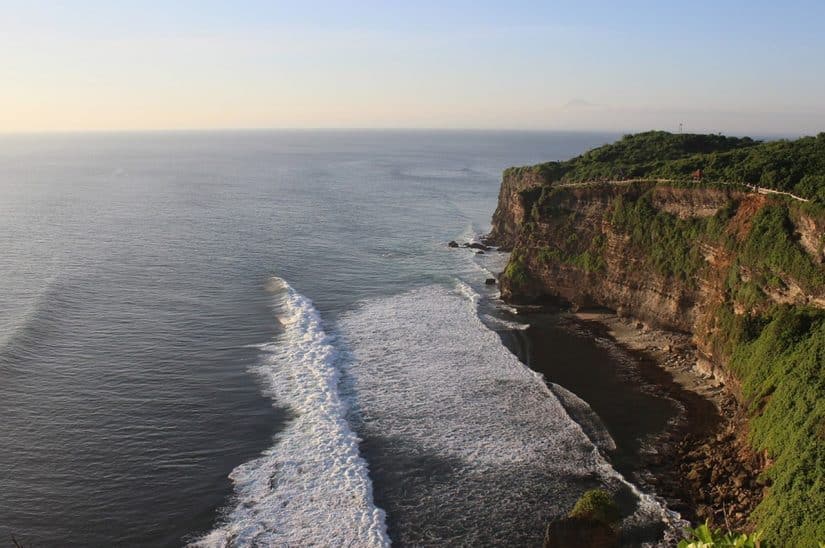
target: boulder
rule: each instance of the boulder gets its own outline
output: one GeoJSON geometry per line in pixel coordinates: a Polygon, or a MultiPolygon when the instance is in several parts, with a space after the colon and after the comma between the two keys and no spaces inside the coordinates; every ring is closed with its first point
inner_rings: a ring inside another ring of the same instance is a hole
{"type": "Polygon", "coordinates": [[[543,544],[544,548],[611,548],[619,546],[619,536],[617,531],[612,527],[596,519],[581,517],[567,517],[551,522],[547,528],[543,544]]]}
{"type": "Polygon", "coordinates": [[[455,241],[450,241],[447,245],[451,248],[458,248],[459,246],[459,244],[455,241]]]}
{"type": "Polygon", "coordinates": [[[567,516],[552,522],[548,525],[545,535],[544,548],[576,548],[580,547],[599,548],[610,548],[619,546],[619,526],[621,515],[618,507],[611,494],[602,489],[594,489],[584,493],[567,516]]]}
{"type": "Polygon", "coordinates": [[[488,285],[495,285],[496,283],[496,279],[494,278],[488,278],[485,280],[485,284],[488,285]]]}

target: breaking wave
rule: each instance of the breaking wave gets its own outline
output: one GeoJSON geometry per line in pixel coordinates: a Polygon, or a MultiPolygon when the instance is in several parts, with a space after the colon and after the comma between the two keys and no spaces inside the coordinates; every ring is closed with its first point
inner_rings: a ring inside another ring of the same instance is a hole
{"type": "Polygon", "coordinates": [[[352,431],[346,419],[348,405],[339,395],[339,353],[332,337],[326,333],[322,319],[310,300],[297,292],[283,279],[272,278],[269,289],[273,293],[275,312],[284,330],[273,342],[261,346],[265,357],[255,370],[264,381],[267,393],[280,404],[288,405],[294,416],[287,428],[278,435],[273,446],[260,457],[236,468],[230,475],[235,491],[234,498],[220,525],[207,535],[191,545],[201,547],[234,546],[310,545],[376,547],[389,545],[384,512],[375,506],[366,463],[359,453],[359,439],[352,431]]]}

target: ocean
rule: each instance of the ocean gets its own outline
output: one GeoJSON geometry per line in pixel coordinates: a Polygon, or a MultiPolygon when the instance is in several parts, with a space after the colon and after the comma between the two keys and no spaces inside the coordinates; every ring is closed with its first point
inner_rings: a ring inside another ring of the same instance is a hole
{"type": "Polygon", "coordinates": [[[596,446],[600,442],[569,417],[559,394],[506,348],[501,334],[526,328],[497,301],[497,289],[483,282],[504,266],[504,254],[446,247],[450,240],[471,241],[488,231],[503,168],[569,157],[615,139],[617,135],[576,133],[433,131],[265,131],[14,135],[0,136],[0,536],[39,546],[378,546],[537,545],[547,520],[566,512],[584,490],[604,484],[631,494],[638,523],[655,522],[663,509],[625,483],[596,446]]]}

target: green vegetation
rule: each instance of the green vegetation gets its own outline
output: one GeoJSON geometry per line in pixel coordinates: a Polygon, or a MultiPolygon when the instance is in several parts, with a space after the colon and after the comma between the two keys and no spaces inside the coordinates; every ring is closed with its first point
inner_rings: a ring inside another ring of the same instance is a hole
{"type": "MultiPolygon", "coordinates": [[[[783,237],[784,232],[762,230],[756,220],[747,241],[763,251],[762,255],[752,255],[746,248],[731,269],[726,281],[727,301],[719,306],[716,315],[716,330],[712,341],[719,352],[728,359],[729,367],[741,384],[742,394],[750,416],[750,439],[754,450],[763,451],[773,460],[761,480],[770,485],[769,492],[750,518],[765,531],[765,539],[776,546],[813,546],[813,539],[825,539],[825,522],[817,509],[825,508],[825,311],[797,306],[772,304],[761,290],[783,282],[760,272],[760,268],[777,269],[779,264],[784,264],[783,275],[789,269],[802,276],[809,271],[810,257],[799,266],[782,259],[795,256],[794,244],[783,237]],[[753,278],[743,282],[739,272],[744,266],[755,274],[753,278]],[[750,312],[738,314],[733,311],[737,304],[750,312]],[[785,242],[775,249],[770,245],[777,242],[785,242]]],[[[771,211],[764,216],[764,222],[771,226],[784,216],[771,211]]]]}
{"type": "Polygon", "coordinates": [[[569,514],[570,517],[574,517],[591,519],[612,527],[617,525],[621,518],[620,512],[617,505],[611,495],[606,491],[602,489],[594,489],[586,492],[581,496],[569,514]]]}
{"type": "Polygon", "coordinates": [[[762,209],[754,216],[752,227],[741,249],[741,256],[743,260],[766,275],[785,273],[789,275],[806,290],[823,287],[825,283],[825,270],[813,263],[810,256],[796,242],[793,224],[790,219],[788,208],[780,205],[772,205],[762,209]]]}
{"type": "Polygon", "coordinates": [[[705,263],[698,244],[705,238],[716,242],[723,237],[725,224],[732,213],[732,208],[724,208],[716,216],[705,218],[680,219],[674,215],[653,208],[649,190],[637,199],[627,198],[620,196],[614,200],[611,221],[614,227],[630,236],[632,243],[642,251],[652,267],[662,275],[676,278],[688,283],[694,283],[696,273],[705,263]]]}
{"type": "Polygon", "coordinates": [[[603,271],[607,266],[602,255],[603,240],[595,240],[589,248],[580,252],[566,253],[558,249],[552,249],[546,246],[541,248],[538,252],[536,256],[538,263],[546,265],[555,263],[575,266],[587,273],[603,271]]]}
{"type": "Polygon", "coordinates": [[[699,252],[701,242],[706,241],[727,249],[735,258],[725,281],[726,301],[717,312],[715,337],[718,348],[741,383],[743,395],[749,406],[752,446],[759,451],[765,450],[774,461],[764,479],[773,485],[752,518],[765,530],[766,540],[777,545],[807,546],[816,538],[825,538],[825,522],[815,509],[825,507],[825,311],[773,304],[764,292],[784,288],[786,279],[808,291],[821,292],[825,284],[825,271],[797,242],[788,204],[781,201],[765,206],[753,216],[750,229],[740,243],[726,227],[735,211],[731,206],[714,217],[684,220],[653,208],[647,192],[635,199],[619,197],[613,203],[612,222],[615,228],[625,233],[659,273],[678,278],[689,284],[705,263],[699,252]],[[737,306],[748,313],[739,315],[733,311],[737,306]]]}
{"type": "MultiPolygon", "coordinates": [[[[825,211],[814,204],[802,204],[777,198],[757,212],[750,221],[751,226],[742,242],[734,237],[730,222],[739,204],[732,198],[716,215],[702,218],[681,218],[653,206],[653,194],[660,185],[648,184],[635,184],[610,201],[610,221],[614,229],[627,235],[652,270],[690,285],[697,283],[697,275],[706,265],[702,252],[702,243],[708,243],[731,251],[737,257],[728,279],[728,289],[734,291],[733,300],[750,310],[764,303],[767,298],[763,287],[776,291],[786,289],[784,280],[792,280],[804,290],[812,291],[825,286],[825,272],[801,246],[791,217],[794,211],[825,218],[825,211]],[[740,281],[740,271],[748,272],[753,279],[748,282],[740,281]]],[[[561,206],[574,190],[564,187],[545,187],[538,193],[533,190],[531,195],[530,218],[522,231],[535,241],[544,243],[534,257],[538,265],[561,264],[576,266],[587,273],[605,271],[606,265],[603,255],[605,239],[598,227],[582,226],[582,215],[561,206]],[[565,234],[564,238],[549,238],[554,246],[548,246],[543,234],[535,234],[536,226],[541,223],[554,234],[565,234]]],[[[521,256],[508,267],[510,279],[517,283],[526,281],[529,270],[525,258],[521,256]]]]}
{"type": "Polygon", "coordinates": [[[757,450],[766,450],[774,462],[765,473],[765,480],[771,482],[769,494],[756,509],[753,519],[766,531],[766,539],[777,545],[798,546],[813,545],[813,539],[825,539],[825,521],[818,511],[825,507],[825,311],[787,306],[777,306],[760,318],[746,318],[738,322],[719,322],[732,331],[722,335],[738,342],[732,349],[730,367],[741,381],[743,395],[749,405],[751,442],[757,450]]]}
{"type": "Polygon", "coordinates": [[[732,290],[734,285],[740,294],[733,299],[750,309],[765,299],[760,285],[777,289],[784,286],[783,278],[790,278],[806,290],[811,291],[825,286],[825,272],[798,243],[788,204],[779,202],[762,208],[753,218],[751,228],[744,242],[735,242],[728,229],[728,224],[735,211],[734,201],[711,217],[682,219],[653,207],[649,190],[636,199],[631,196],[619,196],[613,201],[611,221],[615,228],[629,235],[633,244],[640,249],[657,272],[691,283],[697,273],[705,264],[700,249],[701,242],[709,242],[736,252],[737,260],[728,279],[728,288],[732,290]],[[743,267],[754,274],[757,282],[741,284],[738,274],[743,267]]]}
{"type": "Polygon", "coordinates": [[[606,264],[601,254],[597,252],[591,252],[590,250],[586,250],[581,253],[568,258],[565,260],[570,264],[579,268],[587,273],[602,271],[606,268],[606,264]]]}
{"type": "Polygon", "coordinates": [[[532,202],[531,213],[531,229],[524,232],[541,238],[541,235],[531,234],[537,223],[541,220],[552,222],[552,233],[566,235],[564,239],[553,239],[557,247],[541,246],[535,256],[536,262],[540,265],[562,264],[574,266],[588,273],[603,271],[607,268],[603,256],[605,237],[601,232],[593,230],[583,230],[581,215],[574,211],[569,211],[562,208],[551,208],[553,212],[548,211],[547,204],[551,197],[558,194],[558,190],[546,188],[541,193],[530,197],[532,202]]]}
{"type": "Polygon", "coordinates": [[[720,529],[711,529],[707,523],[706,523],[695,528],[687,530],[688,538],[679,542],[678,548],[759,548],[761,533],[749,534],[731,532],[720,529]]]}
{"type": "MultiPolygon", "coordinates": [[[[516,285],[525,283],[532,270],[554,264],[574,265],[587,273],[605,271],[605,235],[630,243],[622,250],[631,264],[646,263],[650,270],[688,289],[697,289],[699,279],[723,293],[712,320],[697,333],[738,379],[749,416],[749,434],[752,447],[771,461],[760,480],[768,486],[767,494],[751,517],[770,546],[814,546],[825,538],[825,520],[820,513],[825,506],[825,310],[777,303],[788,299],[803,302],[798,293],[821,297],[825,291],[825,268],[800,241],[800,232],[810,235],[825,224],[825,133],[793,141],[760,142],[709,135],[674,135],[660,131],[626,137],[566,162],[554,162],[509,171],[513,175],[527,171],[549,183],[638,178],[648,180],[620,185],[559,186],[545,185],[521,193],[530,217],[505,275],[516,285]],[[713,199],[728,197],[728,204],[713,216],[682,218],[656,206],[665,197],[681,194],[660,187],[693,187],[690,174],[698,168],[704,171],[703,187],[725,189],[713,199]],[[784,191],[813,199],[807,204],[786,197],[744,198],[724,182],[743,182],[784,191]],[[704,259],[708,250],[714,255],[713,267],[704,259]],[[672,182],[656,182],[658,177],[672,182]]],[[[700,525],[681,546],[758,546],[760,537],[717,531],[700,525]]],[[[601,503],[603,495],[585,495],[571,515],[601,503]]],[[[824,236],[819,242],[807,240],[806,246],[823,250],[824,236]]]]}
{"type": "Polygon", "coordinates": [[[568,161],[546,163],[524,168],[511,168],[507,173],[516,175],[529,171],[541,177],[547,182],[577,182],[624,179],[653,179],[690,180],[693,172],[701,168],[707,182],[745,183],[788,192],[825,203],[825,133],[792,141],[784,140],[761,142],[746,138],[725,137],[720,135],[676,134],[659,131],[652,131],[626,136],[614,143],[598,147],[568,161]]]}
{"type": "Polygon", "coordinates": [[[513,253],[504,272],[503,272],[502,277],[507,279],[515,289],[523,287],[527,282],[529,278],[528,271],[522,256],[516,253],[513,253]]]}

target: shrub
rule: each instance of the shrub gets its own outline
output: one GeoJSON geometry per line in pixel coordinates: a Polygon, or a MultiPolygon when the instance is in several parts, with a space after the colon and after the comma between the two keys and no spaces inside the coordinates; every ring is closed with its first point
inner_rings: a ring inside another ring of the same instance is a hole
{"type": "Polygon", "coordinates": [[[825,284],[825,271],[815,263],[811,256],[804,251],[798,243],[794,234],[795,229],[791,221],[787,207],[783,205],[773,205],[762,208],[754,217],[752,227],[742,248],[741,258],[768,276],[788,274],[808,290],[820,288],[825,284]]]}
{"type": "Polygon", "coordinates": [[[706,523],[693,529],[688,529],[688,539],[681,540],[678,545],[678,548],[759,548],[761,533],[748,534],[731,532],[720,529],[713,530],[706,523]]]}
{"type": "Polygon", "coordinates": [[[610,526],[614,526],[619,522],[621,517],[618,507],[610,494],[606,491],[602,489],[594,489],[586,492],[579,498],[569,515],[571,517],[586,518],[591,519],[610,526]]]}
{"type": "Polygon", "coordinates": [[[511,283],[514,288],[522,287],[526,284],[529,278],[528,271],[523,259],[520,255],[514,253],[511,257],[509,262],[503,274],[504,277],[511,283]]]}
{"type": "MultiPolygon", "coordinates": [[[[616,229],[629,235],[633,244],[642,251],[650,264],[660,274],[692,284],[695,280],[695,275],[704,264],[698,243],[705,236],[719,232],[718,226],[722,221],[713,217],[706,219],[681,219],[669,213],[656,210],[651,202],[649,191],[636,199],[629,196],[617,198],[613,203],[611,222],[616,229]]],[[[729,215],[728,211],[724,208],[719,215],[729,215]]]]}

